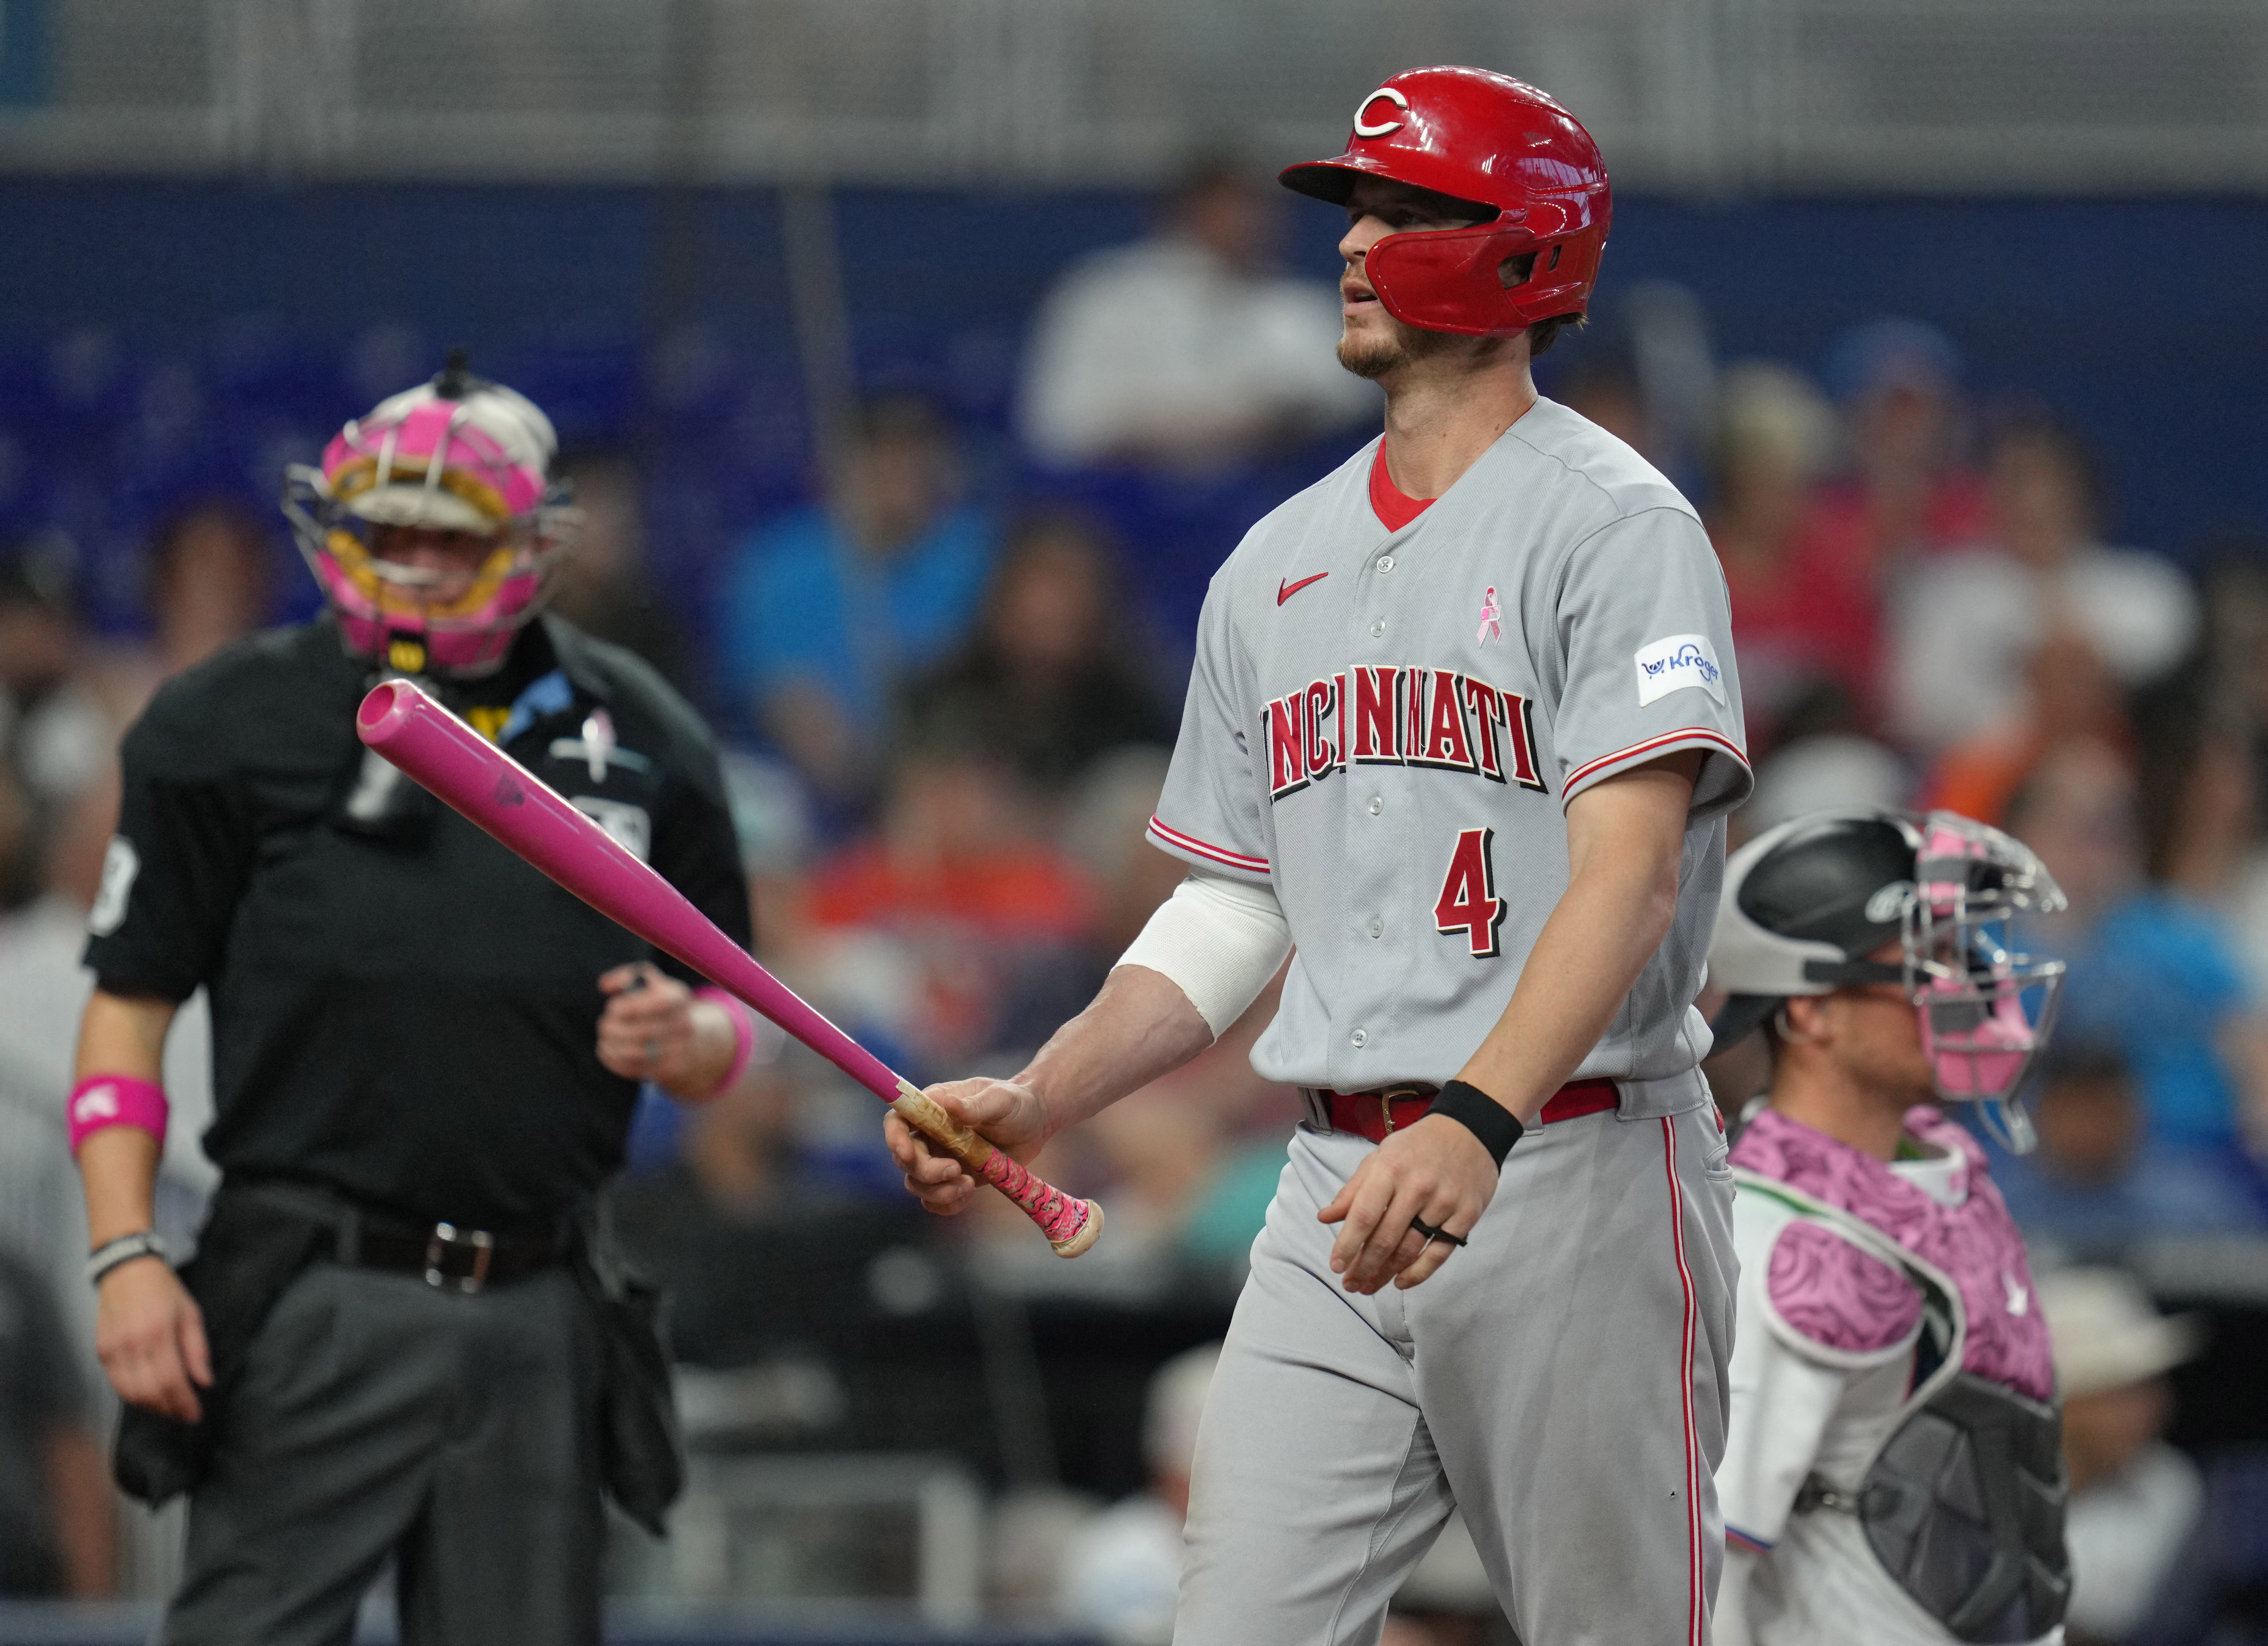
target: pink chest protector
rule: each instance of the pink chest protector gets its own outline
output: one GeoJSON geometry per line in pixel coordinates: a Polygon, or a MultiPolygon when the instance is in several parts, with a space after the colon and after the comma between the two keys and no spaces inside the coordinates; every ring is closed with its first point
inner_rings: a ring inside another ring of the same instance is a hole
{"type": "MultiPolygon", "coordinates": [[[[1861,1220],[1955,1282],[1966,1319],[1963,1369],[2038,1400],[2050,1399],[2054,1384],[2050,1348],[2020,1234],[1988,1176],[1983,1151],[1963,1129],[1927,1107],[1916,1107],[1904,1119],[1909,1134],[1953,1159],[1956,1204],[1947,1205],[1887,1164],[1766,1108],[1751,1119],[1732,1152],[1733,1163],[1861,1220]]],[[[1773,1305],[1793,1326],[1830,1347],[1858,1351],[1889,1346],[1911,1330],[1922,1306],[1912,1285],[1881,1262],[1815,1225],[1797,1223],[1776,1243],[1766,1282],[1773,1305]]]]}

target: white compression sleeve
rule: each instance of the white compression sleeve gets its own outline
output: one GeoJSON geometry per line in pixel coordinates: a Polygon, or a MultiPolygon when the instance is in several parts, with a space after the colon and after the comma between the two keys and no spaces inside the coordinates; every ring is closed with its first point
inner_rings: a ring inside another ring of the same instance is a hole
{"type": "Polygon", "coordinates": [[[1288,924],[1272,889],[1199,871],[1192,873],[1153,914],[1118,963],[1139,965],[1161,973],[1179,986],[1204,1017],[1216,1037],[1238,1020],[1274,975],[1292,947],[1288,924]]]}

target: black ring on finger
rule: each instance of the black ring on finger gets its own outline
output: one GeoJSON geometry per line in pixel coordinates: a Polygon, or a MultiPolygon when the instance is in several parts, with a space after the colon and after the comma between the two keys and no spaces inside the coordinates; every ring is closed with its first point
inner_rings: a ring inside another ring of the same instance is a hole
{"type": "Polygon", "coordinates": [[[1410,1225],[1411,1229],[1424,1236],[1428,1243],[1439,1239],[1460,1249],[1469,1244],[1466,1238],[1451,1234],[1440,1228],[1429,1224],[1421,1219],[1413,1217],[1410,1225]]]}

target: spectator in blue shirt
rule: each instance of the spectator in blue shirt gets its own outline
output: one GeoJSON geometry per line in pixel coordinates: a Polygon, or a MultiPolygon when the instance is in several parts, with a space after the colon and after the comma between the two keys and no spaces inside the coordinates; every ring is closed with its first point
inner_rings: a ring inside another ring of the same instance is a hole
{"type": "Polygon", "coordinates": [[[2268,1226],[2268,1218],[2227,1154],[2171,1146],[2147,1139],[2129,1064],[2114,1043],[2079,1037],[2055,1041],[2032,1100],[2040,1145],[2031,1155],[1996,1157],[1992,1173],[2012,1214],[2035,1245],[2054,1245],[2069,1260],[2105,1260],[2120,1256],[2138,1241],[2155,1237],[2259,1232],[2268,1226]]]}
{"type": "Polygon", "coordinates": [[[996,548],[990,523],[958,499],[958,467],[952,433],[936,412],[923,402],[896,395],[868,404],[830,479],[827,501],[761,528],[739,550],[730,574],[721,650],[728,686],[758,727],[827,799],[840,802],[863,794],[877,771],[892,690],[907,675],[942,656],[962,638],[973,621],[996,548]]]}
{"type": "Polygon", "coordinates": [[[2093,934],[2093,942],[2073,952],[2065,1008],[2074,1021],[2115,1026],[2148,1098],[2149,1129],[2155,1139],[2173,1147],[2231,1151],[2240,1148],[2241,1067],[2232,1057],[2254,1007],[2252,986],[2242,968],[2235,937],[2217,913],[2168,888],[2152,887],[2138,892],[2110,912],[2093,934]]]}
{"type": "MultiPolygon", "coordinates": [[[[2217,831],[2216,764],[2200,757],[2213,748],[2192,736],[2187,763],[2154,756],[2153,773],[2139,788],[2150,801],[2147,819],[2138,807],[2138,783],[2122,758],[2102,744],[2076,740],[2046,754],[2010,806],[2007,826],[2034,846],[2071,899],[2067,913],[2040,921],[2029,946],[2069,962],[2063,1009],[2066,1022],[2118,1045],[2132,1073],[2153,1143],[2219,1155],[2248,1176],[2248,1116],[2259,1112],[2264,1018],[2236,935],[2212,899],[2212,876],[2198,865],[2197,840],[2217,831]]],[[[2163,744],[2179,742],[2176,727],[2161,727],[2153,734],[2163,744]]]]}

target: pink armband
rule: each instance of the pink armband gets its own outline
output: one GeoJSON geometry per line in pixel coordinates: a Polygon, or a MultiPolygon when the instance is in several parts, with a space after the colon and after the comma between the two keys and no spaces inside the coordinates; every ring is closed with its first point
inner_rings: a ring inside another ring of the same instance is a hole
{"type": "Polygon", "coordinates": [[[733,1027],[736,1044],[733,1059],[712,1095],[720,1095],[735,1086],[747,1071],[754,1055],[755,1041],[754,1027],[748,1007],[733,995],[711,985],[695,990],[695,998],[715,1002],[724,1008],[733,1027]]]}
{"type": "Polygon", "coordinates": [[[67,1103],[70,1148],[75,1158],[87,1135],[117,1125],[136,1126],[155,1136],[162,1151],[167,1128],[169,1108],[164,1090],[158,1083],[129,1076],[95,1074],[78,1081],[67,1103]]]}

